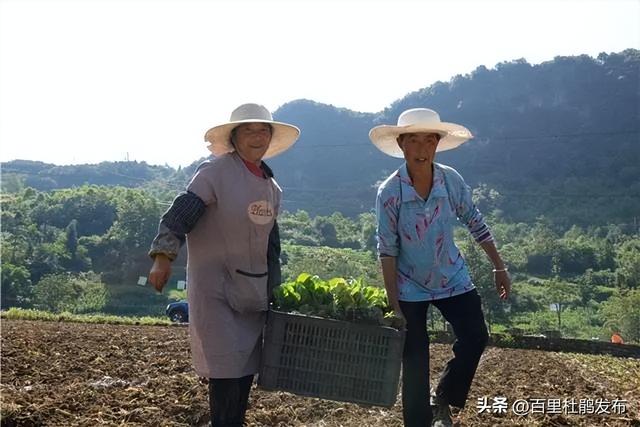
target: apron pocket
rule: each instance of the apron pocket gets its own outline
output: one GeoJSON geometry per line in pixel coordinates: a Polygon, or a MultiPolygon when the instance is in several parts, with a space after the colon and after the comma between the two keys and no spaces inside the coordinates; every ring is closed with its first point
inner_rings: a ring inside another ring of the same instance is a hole
{"type": "Polygon", "coordinates": [[[268,273],[252,273],[237,269],[229,269],[230,280],[225,281],[224,290],[227,301],[232,309],[240,313],[267,311],[268,307],[267,285],[268,273]]]}

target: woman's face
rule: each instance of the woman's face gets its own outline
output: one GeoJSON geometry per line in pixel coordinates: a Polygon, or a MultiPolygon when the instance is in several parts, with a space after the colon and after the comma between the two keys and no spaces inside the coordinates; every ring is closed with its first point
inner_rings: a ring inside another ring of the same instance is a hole
{"type": "Polygon", "coordinates": [[[238,126],[235,130],[234,144],[237,152],[245,160],[256,163],[260,161],[268,149],[272,134],[270,124],[262,123],[247,123],[238,126]]]}
{"type": "Polygon", "coordinates": [[[399,146],[404,153],[404,157],[408,165],[412,167],[417,167],[431,165],[435,157],[436,150],[440,137],[438,134],[432,133],[421,132],[419,133],[413,133],[401,134],[397,140],[399,146]]]}

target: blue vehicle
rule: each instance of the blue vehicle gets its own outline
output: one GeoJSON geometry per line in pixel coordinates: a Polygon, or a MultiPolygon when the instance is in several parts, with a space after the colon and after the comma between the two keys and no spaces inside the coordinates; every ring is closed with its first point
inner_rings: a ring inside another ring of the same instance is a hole
{"type": "Polygon", "coordinates": [[[173,302],[167,305],[166,310],[166,315],[174,322],[179,323],[183,323],[188,322],[188,303],[184,300],[180,300],[182,301],[173,302]]]}

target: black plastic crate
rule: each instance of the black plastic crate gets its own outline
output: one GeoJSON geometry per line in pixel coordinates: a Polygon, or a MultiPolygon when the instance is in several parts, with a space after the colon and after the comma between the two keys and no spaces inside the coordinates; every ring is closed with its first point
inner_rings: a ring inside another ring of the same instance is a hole
{"type": "Polygon", "coordinates": [[[366,325],[302,315],[270,311],[267,318],[261,367],[258,383],[264,389],[285,391],[301,395],[333,400],[389,407],[396,401],[404,340],[404,332],[388,327],[366,325]]]}

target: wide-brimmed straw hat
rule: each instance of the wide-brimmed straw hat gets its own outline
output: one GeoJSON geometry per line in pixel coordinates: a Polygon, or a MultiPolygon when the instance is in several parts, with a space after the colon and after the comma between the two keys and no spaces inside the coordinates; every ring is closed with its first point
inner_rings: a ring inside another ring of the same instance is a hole
{"type": "Polygon", "coordinates": [[[394,157],[403,158],[403,153],[397,142],[398,135],[408,133],[413,133],[426,132],[439,134],[441,138],[435,150],[439,152],[452,149],[457,147],[473,137],[470,131],[461,125],[441,121],[438,113],[430,109],[424,108],[415,108],[404,111],[400,114],[396,126],[388,125],[382,125],[372,128],[369,133],[369,136],[374,145],[384,153],[394,157]]]}
{"type": "Polygon", "coordinates": [[[220,156],[224,154],[236,150],[231,143],[230,136],[233,129],[238,126],[245,123],[269,123],[272,127],[272,134],[270,144],[263,158],[269,158],[284,152],[294,144],[300,135],[300,131],[296,126],[281,122],[274,121],[271,114],[264,106],[258,104],[249,103],[238,106],[231,114],[229,122],[218,125],[208,130],[205,134],[205,138],[210,144],[207,148],[216,156],[220,156]]]}

